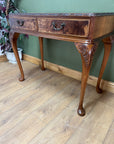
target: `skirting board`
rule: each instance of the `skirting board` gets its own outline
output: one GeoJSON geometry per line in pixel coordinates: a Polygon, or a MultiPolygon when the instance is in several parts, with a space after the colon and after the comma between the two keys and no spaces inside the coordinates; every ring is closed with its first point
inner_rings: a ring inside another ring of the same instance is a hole
{"type": "Polygon", "coordinates": [[[8,60],[7,59],[5,55],[0,55],[0,62],[4,62],[8,60]]]}
{"type": "MultiPolygon", "coordinates": [[[[62,74],[66,76],[68,76],[77,80],[81,81],[81,77],[82,73],[75,70],[70,69],[56,64],[50,63],[51,62],[44,61],[45,68],[49,69],[62,74]]],[[[108,91],[112,93],[114,93],[114,82],[112,82],[106,81],[102,79],[101,84],[101,88],[104,90],[108,91]]],[[[25,60],[38,65],[41,65],[41,60],[38,58],[34,57],[24,54],[23,55],[23,60],[25,60]]],[[[89,84],[96,87],[97,81],[98,78],[93,76],[89,76],[87,83],[88,84],[89,84]]]]}

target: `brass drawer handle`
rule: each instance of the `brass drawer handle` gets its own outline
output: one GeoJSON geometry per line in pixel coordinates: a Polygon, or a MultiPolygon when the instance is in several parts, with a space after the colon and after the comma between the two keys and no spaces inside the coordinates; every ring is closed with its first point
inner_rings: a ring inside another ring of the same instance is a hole
{"type": "Polygon", "coordinates": [[[58,28],[56,27],[57,23],[56,25],[54,21],[53,24],[52,22],[53,28],[55,31],[59,31],[63,29],[65,25],[65,23],[62,23],[60,27],[61,28],[58,28]]]}
{"type": "Polygon", "coordinates": [[[23,26],[24,25],[24,21],[21,21],[17,20],[17,22],[19,26],[23,26]]]}

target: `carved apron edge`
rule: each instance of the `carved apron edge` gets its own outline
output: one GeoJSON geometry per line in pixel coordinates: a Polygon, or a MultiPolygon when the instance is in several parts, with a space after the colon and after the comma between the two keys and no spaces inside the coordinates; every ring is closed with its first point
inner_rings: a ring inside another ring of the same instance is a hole
{"type": "Polygon", "coordinates": [[[85,43],[87,44],[83,43],[75,42],[75,45],[79,52],[83,58],[85,63],[85,66],[88,67],[90,66],[93,58],[93,56],[97,48],[98,44],[98,42],[92,43],[85,43]]]}

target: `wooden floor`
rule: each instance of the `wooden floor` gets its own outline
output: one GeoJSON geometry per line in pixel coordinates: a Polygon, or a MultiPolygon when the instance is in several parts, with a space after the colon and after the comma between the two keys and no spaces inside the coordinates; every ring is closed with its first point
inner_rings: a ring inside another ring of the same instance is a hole
{"type": "Polygon", "coordinates": [[[86,91],[84,105],[86,109],[86,117],[81,117],[77,115],[77,108],[79,100],[80,90],[81,83],[73,79],[54,72],[49,70],[41,71],[39,67],[35,65],[28,62],[23,62],[23,66],[26,80],[23,82],[19,82],[18,79],[20,73],[19,72],[17,65],[10,64],[6,62],[2,62],[4,63],[0,63],[0,144],[114,144],[114,94],[103,92],[103,94],[97,94],[94,87],[88,85],[86,91]]]}

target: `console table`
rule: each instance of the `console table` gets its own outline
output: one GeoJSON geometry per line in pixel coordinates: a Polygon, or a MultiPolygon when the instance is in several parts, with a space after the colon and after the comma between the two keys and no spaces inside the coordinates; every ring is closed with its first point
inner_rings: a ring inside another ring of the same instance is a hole
{"type": "Polygon", "coordinates": [[[111,34],[114,29],[114,13],[55,13],[49,14],[47,13],[43,14],[39,13],[35,14],[27,13],[29,14],[10,14],[9,17],[9,21],[11,29],[10,32],[10,39],[12,46],[21,74],[20,81],[24,81],[24,74],[17,50],[17,40],[20,33],[23,34],[33,35],[39,37],[40,48],[41,54],[41,61],[42,65],[41,67],[43,71],[44,69],[43,50],[43,38],[47,38],[61,40],[67,41],[74,42],[75,45],[78,51],[81,55],[82,63],[82,73],[81,88],[80,99],[78,109],[77,111],[80,116],[84,116],[85,115],[85,111],[83,107],[83,103],[86,85],[90,69],[92,62],[93,56],[97,48],[99,41],[99,40],[103,40],[105,49],[104,56],[99,76],[97,84],[96,89],[99,94],[103,91],[100,88],[100,84],[103,73],[108,60],[112,45],[112,41],[111,34]]]}

